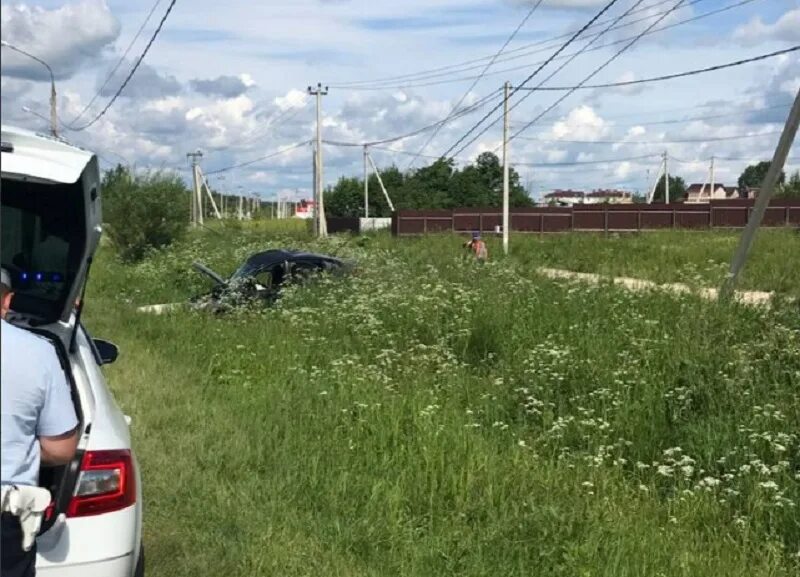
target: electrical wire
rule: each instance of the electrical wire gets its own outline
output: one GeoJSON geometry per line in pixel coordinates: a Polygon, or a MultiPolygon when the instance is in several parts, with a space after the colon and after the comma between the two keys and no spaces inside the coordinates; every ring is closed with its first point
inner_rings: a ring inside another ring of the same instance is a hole
{"type": "MultiPolygon", "coordinates": [[[[405,89],[440,85],[464,82],[474,79],[475,75],[423,82],[419,81],[410,83],[338,87],[354,91],[373,91],[405,89]]],[[[664,25],[653,29],[646,34],[647,36],[668,30],[726,12],[759,0],[739,0],[738,2],[669,24],[664,25]]],[[[504,75],[508,73],[526,69],[544,62],[543,60],[523,64],[486,73],[485,77],[504,75]]],[[[625,43],[637,36],[628,36],[628,37],[598,45],[586,51],[593,52],[625,43]]],[[[657,15],[666,14],[666,11],[639,19],[633,22],[640,22],[651,18],[657,15]]],[[[566,54],[555,59],[568,58],[572,54],[566,54]]],[[[629,25],[626,24],[610,28],[612,30],[629,25]]],[[[548,50],[546,48],[529,53],[531,54],[548,50]]],[[[453,74],[439,74],[438,77],[445,77],[453,74]]],[[[435,79],[438,76],[430,76],[435,79]]]]}
{"type": "MultiPolygon", "coordinates": [[[[591,20],[575,33],[564,44],[522,82],[520,86],[523,86],[539,73],[539,72],[573,42],[587,29],[615,4],[619,0],[610,0],[591,20]]],[[[465,139],[477,129],[480,125],[500,108],[504,105],[505,99],[504,99],[483,117],[465,134],[441,156],[447,156],[465,139]]],[[[510,98],[518,91],[519,87],[517,87],[507,96],[510,98]]]]}
{"type": "Polygon", "coordinates": [[[346,142],[331,140],[323,140],[323,143],[336,146],[349,147],[375,147],[381,144],[386,144],[403,140],[413,137],[466,115],[479,109],[489,102],[500,89],[496,89],[472,104],[458,112],[432,124],[424,126],[411,132],[396,136],[378,140],[358,142],[346,142]]]}
{"type": "Polygon", "coordinates": [[[663,81],[692,76],[699,74],[721,70],[767,59],[786,54],[800,50],[800,45],[796,45],[788,48],[750,58],[719,65],[672,74],[635,80],[590,85],[586,84],[581,84],[574,86],[529,87],[520,87],[520,90],[532,92],[539,91],[572,91],[580,89],[598,89],[620,87],[655,82],[663,81]]]}
{"type": "MultiPolygon", "coordinates": [[[[569,90],[535,118],[528,123],[509,138],[509,142],[526,130],[541,118],[549,112],[581,86],[590,80],[618,58],[660,22],[668,16],[672,12],[681,7],[685,0],[678,0],[671,10],[659,17],[637,36],[615,53],[601,65],[584,78],[578,86],[569,90]]],[[[528,92],[518,103],[520,103],[534,92],[528,92]]]]}
{"type": "Polygon", "coordinates": [[[584,161],[576,161],[554,162],[538,163],[514,162],[515,167],[516,166],[549,167],[563,167],[588,165],[607,164],[656,158],[662,156],[659,154],[649,154],[645,155],[598,160],[584,161]]]}
{"type": "Polygon", "coordinates": [[[73,118],[68,124],[73,125],[88,111],[113,77],[122,64],[154,13],[156,9],[162,0],[156,0],[140,27],[115,65],[109,73],[100,87],[89,102],[78,115],[73,118]]]}
{"type": "Polygon", "coordinates": [[[560,143],[569,144],[589,144],[618,145],[657,145],[676,144],[699,143],[741,140],[781,134],[781,131],[770,131],[772,132],[756,133],[723,137],[656,141],[637,141],[615,140],[572,140],[550,139],[542,139],[535,137],[517,137],[522,140],[554,144],[560,143]]]}
{"type": "Polygon", "coordinates": [[[81,131],[90,127],[103,117],[119,97],[134,75],[160,32],[165,22],[172,10],[177,0],[171,0],[169,5],[165,13],[143,51],[136,61],[130,72],[114,95],[100,112],[89,122],[78,127],[67,125],[67,128],[74,131],[81,131]]]}
{"type": "MultiPolygon", "coordinates": [[[[481,68],[482,63],[493,58],[490,54],[479,58],[431,69],[410,73],[367,80],[343,82],[331,85],[331,87],[346,89],[361,86],[378,85],[403,81],[410,82],[433,78],[475,70],[481,68]]],[[[505,51],[505,57],[495,61],[504,62],[525,57],[540,52],[548,51],[558,46],[562,40],[568,37],[576,31],[572,30],[565,33],[521,46],[517,48],[505,51]],[[532,51],[528,50],[535,47],[542,47],[532,51]]],[[[633,10],[630,14],[646,11],[670,2],[670,0],[660,0],[633,10]]],[[[614,30],[628,27],[656,16],[661,13],[647,15],[642,18],[629,21],[614,28],[614,30]]],[[[602,26],[614,19],[600,20],[586,30],[602,26]]],[[[692,0],[686,7],[698,4],[708,0],[692,0]]]]}
{"type": "MultiPolygon", "coordinates": [[[[522,27],[526,24],[540,6],[543,0],[537,0],[522,20],[507,39],[499,50],[485,66],[479,75],[474,80],[450,111],[447,118],[450,118],[481,79],[513,40],[522,27]]],[[[438,134],[444,124],[439,124],[418,151],[420,155],[425,151],[432,141],[438,134]]],[[[414,156],[406,167],[406,171],[410,169],[417,160],[414,156]]]]}
{"type": "Polygon", "coordinates": [[[207,176],[229,171],[235,169],[244,167],[279,156],[301,147],[312,143],[312,140],[308,140],[299,142],[278,150],[274,152],[249,161],[244,162],[232,165],[211,171],[206,171],[205,174],[207,176]]]}
{"type": "MultiPolygon", "coordinates": [[[[611,29],[615,25],[631,13],[641,1],[639,1],[617,17],[611,24],[598,34],[592,38],[579,50],[552,72],[543,80],[538,83],[536,87],[540,87],[573,61],[576,58],[589,49],[594,43],[611,29]]],[[[484,134],[502,118],[502,116],[487,125],[476,135],[468,142],[460,148],[456,154],[459,154],[484,134]]],[[[532,93],[530,91],[510,107],[509,112],[511,112],[523,103],[532,93]]],[[[524,83],[518,87],[520,90],[524,88],[524,83]]]]}

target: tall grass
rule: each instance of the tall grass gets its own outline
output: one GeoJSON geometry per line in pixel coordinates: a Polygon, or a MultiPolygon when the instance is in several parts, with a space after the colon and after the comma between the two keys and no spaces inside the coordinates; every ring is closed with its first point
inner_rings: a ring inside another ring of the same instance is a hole
{"type": "MultiPolygon", "coordinates": [[[[101,251],[87,302],[87,322],[93,334],[118,341],[123,354],[107,375],[121,405],[133,418],[133,434],[143,471],[145,499],[145,544],[151,571],[157,575],[687,575],[794,575],[800,568],[800,391],[800,316],[795,306],[761,310],[656,294],[631,294],[609,286],[592,287],[543,281],[520,253],[481,265],[463,257],[454,237],[393,241],[383,238],[322,243],[244,230],[234,238],[203,233],[136,266],[123,266],[101,251]],[[204,289],[204,280],[187,267],[196,258],[229,273],[250,250],[288,244],[357,258],[358,272],[347,279],[324,278],[310,286],[288,290],[276,307],[220,317],[184,312],[158,317],[136,313],[132,305],[181,299],[204,289]]],[[[520,241],[558,253],[557,243],[581,243],[573,237],[520,241]]]]}

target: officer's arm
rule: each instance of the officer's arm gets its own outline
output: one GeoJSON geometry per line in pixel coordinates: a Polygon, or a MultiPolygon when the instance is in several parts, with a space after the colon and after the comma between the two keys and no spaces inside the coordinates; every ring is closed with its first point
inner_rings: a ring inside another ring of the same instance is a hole
{"type": "Polygon", "coordinates": [[[62,465],[71,461],[75,454],[79,436],[79,425],[75,411],[69,385],[56,356],[53,355],[48,367],[45,371],[46,384],[44,404],[41,410],[37,427],[37,435],[39,439],[41,451],[41,461],[46,464],[54,466],[62,465]]]}
{"type": "Polygon", "coordinates": [[[39,438],[41,450],[41,463],[51,466],[58,466],[67,464],[73,459],[76,452],[79,437],[78,432],[78,427],[59,436],[43,436],[39,438]]]}

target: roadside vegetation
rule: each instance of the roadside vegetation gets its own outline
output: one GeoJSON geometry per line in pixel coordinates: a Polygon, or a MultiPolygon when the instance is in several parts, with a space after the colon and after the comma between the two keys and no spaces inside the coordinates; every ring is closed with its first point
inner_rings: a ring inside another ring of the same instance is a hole
{"type": "MultiPolygon", "coordinates": [[[[262,223],[232,232],[199,231],[135,264],[123,264],[107,246],[100,251],[90,286],[86,318],[93,335],[116,341],[123,352],[106,373],[123,410],[131,416],[135,446],[144,471],[145,538],[149,570],[158,575],[425,575],[790,576],[800,572],[800,316],[796,304],[778,302],[771,310],[710,303],[692,297],[629,293],[614,287],[551,282],[534,274],[537,266],[620,273],[656,280],[714,282],[722,273],[737,236],[720,233],[672,233],[608,238],[587,236],[513,237],[513,257],[504,260],[493,240],[489,262],[482,266],[465,257],[455,236],[395,240],[385,236],[310,242],[302,230],[272,232],[262,223]],[[312,249],[358,260],[358,273],[343,280],[321,278],[310,286],[287,290],[277,306],[218,317],[187,311],[155,316],[135,312],[136,305],[183,300],[209,286],[189,265],[198,259],[227,274],[251,251],[286,246],[312,249]]],[[[796,294],[800,236],[783,230],[761,234],[744,282],[750,287],[796,294]]]]}

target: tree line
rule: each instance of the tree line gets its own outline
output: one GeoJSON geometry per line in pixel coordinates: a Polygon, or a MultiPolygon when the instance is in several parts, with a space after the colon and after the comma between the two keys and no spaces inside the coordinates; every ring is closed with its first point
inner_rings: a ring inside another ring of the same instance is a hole
{"type": "MultiPolygon", "coordinates": [[[[465,206],[474,207],[496,207],[502,205],[503,169],[498,156],[490,152],[483,152],[474,163],[461,168],[456,167],[453,159],[439,159],[427,166],[405,173],[394,166],[381,170],[380,176],[396,209],[447,209],[465,206]]],[[[364,217],[364,180],[358,177],[341,177],[336,183],[325,190],[325,210],[327,215],[345,217],[364,217]]],[[[373,172],[369,179],[369,217],[387,217],[392,215],[377,178],[373,172]]],[[[533,202],[521,184],[519,174],[511,167],[509,173],[509,200],[512,207],[532,206],[533,202]]]]}

